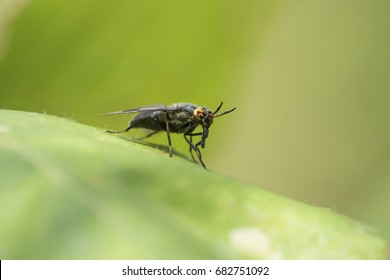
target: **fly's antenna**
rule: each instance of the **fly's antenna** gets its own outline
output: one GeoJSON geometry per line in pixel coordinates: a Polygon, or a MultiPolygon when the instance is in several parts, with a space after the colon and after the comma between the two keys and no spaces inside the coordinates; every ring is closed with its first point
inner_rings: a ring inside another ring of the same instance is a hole
{"type": "Polygon", "coordinates": [[[218,111],[219,111],[223,104],[223,100],[218,107],[212,114],[213,117],[218,111]]]}
{"type": "Polygon", "coordinates": [[[217,112],[219,111],[223,104],[223,102],[221,102],[221,103],[218,107],[211,115],[213,118],[219,117],[226,114],[233,112],[236,108],[235,106],[233,109],[232,109],[219,114],[220,115],[216,115],[217,112]]]}

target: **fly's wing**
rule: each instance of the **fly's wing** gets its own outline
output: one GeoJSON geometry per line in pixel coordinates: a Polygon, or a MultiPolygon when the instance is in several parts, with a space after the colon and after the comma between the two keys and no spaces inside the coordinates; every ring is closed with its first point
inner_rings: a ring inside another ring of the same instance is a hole
{"type": "Polygon", "coordinates": [[[164,105],[158,104],[154,105],[150,105],[126,110],[113,112],[102,114],[100,115],[103,116],[111,115],[124,114],[130,114],[135,113],[152,111],[163,110],[168,110],[169,108],[169,107],[164,105]]]}

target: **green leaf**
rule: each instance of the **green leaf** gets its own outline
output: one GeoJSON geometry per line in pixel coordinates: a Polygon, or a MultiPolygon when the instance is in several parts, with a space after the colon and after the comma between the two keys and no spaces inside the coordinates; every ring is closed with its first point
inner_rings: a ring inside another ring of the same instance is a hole
{"type": "Polygon", "coordinates": [[[318,208],[275,195],[253,186],[205,170],[200,166],[178,156],[171,158],[164,152],[106,133],[100,129],[76,123],[70,120],[42,114],[14,111],[0,110],[0,259],[248,259],[384,259],[387,248],[385,242],[374,234],[371,229],[347,217],[338,214],[329,209],[318,208]]]}

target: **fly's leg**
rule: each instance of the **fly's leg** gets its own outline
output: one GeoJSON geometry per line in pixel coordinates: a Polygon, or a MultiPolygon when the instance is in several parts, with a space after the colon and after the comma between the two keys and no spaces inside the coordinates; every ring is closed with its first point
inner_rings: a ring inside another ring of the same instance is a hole
{"type": "Polygon", "coordinates": [[[161,131],[152,131],[152,132],[144,136],[138,137],[139,138],[134,138],[134,140],[142,140],[146,138],[151,137],[153,135],[158,133],[159,132],[161,131]]]}
{"type": "MultiPolygon", "coordinates": [[[[194,162],[196,162],[195,158],[194,158],[192,150],[193,150],[192,147],[192,145],[189,145],[189,151],[192,158],[194,162]]],[[[190,135],[190,142],[193,143],[192,140],[192,135],[190,135]]]]}
{"type": "MultiPolygon", "coordinates": [[[[135,126],[138,122],[130,122],[127,128],[123,130],[119,131],[106,130],[107,133],[115,134],[127,132],[128,131],[135,126]]],[[[141,140],[149,137],[159,132],[157,129],[156,131],[152,131],[152,132],[144,136],[136,138],[133,139],[135,140],[141,140]]]]}
{"type": "Polygon", "coordinates": [[[195,136],[192,134],[188,134],[190,137],[190,139],[189,139],[192,144],[192,145],[189,145],[189,150],[191,157],[192,158],[195,163],[196,161],[195,159],[192,150],[193,152],[193,148],[192,148],[193,146],[192,136],[195,136]]]}
{"type": "MultiPolygon", "coordinates": [[[[193,143],[192,138],[192,136],[198,136],[203,134],[201,133],[189,133],[191,134],[186,134],[190,136],[190,142],[193,143]]],[[[195,163],[196,161],[193,155],[192,150],[193,150],[192,145],[189,145],[189,151],[191,156],[194,161],[195,163]]]]}
{"type": "Polygon", "coordinates": [[[133,126],[131,125],[129,125],[126,129],[119,131],[106,130],[107,133],[115,134],[122,133],[129,131],[133,126]]]}
{"type": "Polygon", "coordinates": [[[191,139],[188,139],[187,135],[191,137],[192,135],[189,133],[184,133],[184,138],[189,145],[190,145],[190,149],[193,149],[196,153],[199,161],[204,168],[207,169],[207,168],[202,159],[201,153],[198,147],[192,143],[193,142],[189,140],[191,139]]]}
{"type": "Polygon", "coordinates": [[[166,129],[168,141],[169,147],[169,154],[171,158],[172,156],[172,145],[170,135],[169,128],[169,124],[170,123],[166,122],[166,129]]]}

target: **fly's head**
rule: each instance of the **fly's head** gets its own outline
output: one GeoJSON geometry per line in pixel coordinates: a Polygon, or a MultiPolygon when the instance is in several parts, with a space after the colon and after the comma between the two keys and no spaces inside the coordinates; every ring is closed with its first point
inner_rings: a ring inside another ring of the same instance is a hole
{"type": "Polygon", "coordinates": [[[201,107],[196,108],[193,113],[195,118],[202,126],[203,127],[209,128],[213,122],[212,112],[209,109],[205,107],[201,106],[201,107]]]}
{"type": "Polygon", "coordinates": [[[202,106],[195,109],[193,114],[196,120],[199,121],[203,129],[200,143],[202,148],[206,147],[205,146],[205,141],[208,136],[209,128],[213,122],[214,118],[227,114],[235,110],[236,108],[229,110],[217,115],[216,113],[219,111],[222,106],[223,102],[221,102],[217,109],[213,112],[207,108],[202,106]]]}
{"type": "Polygon", "coordinates": [[[223,104],[223,102],[221,102],[217,109],[213,112],[207,108],[202,106],[195,109],[193,113],[196,120],[200,122],[201,126],[205,128],[209,128],[213,122],[213,119],[220,116],[227,114],[235,110],[236,108],[226,111],[217,115],[216,113],[219,111],[223,104]]]}

